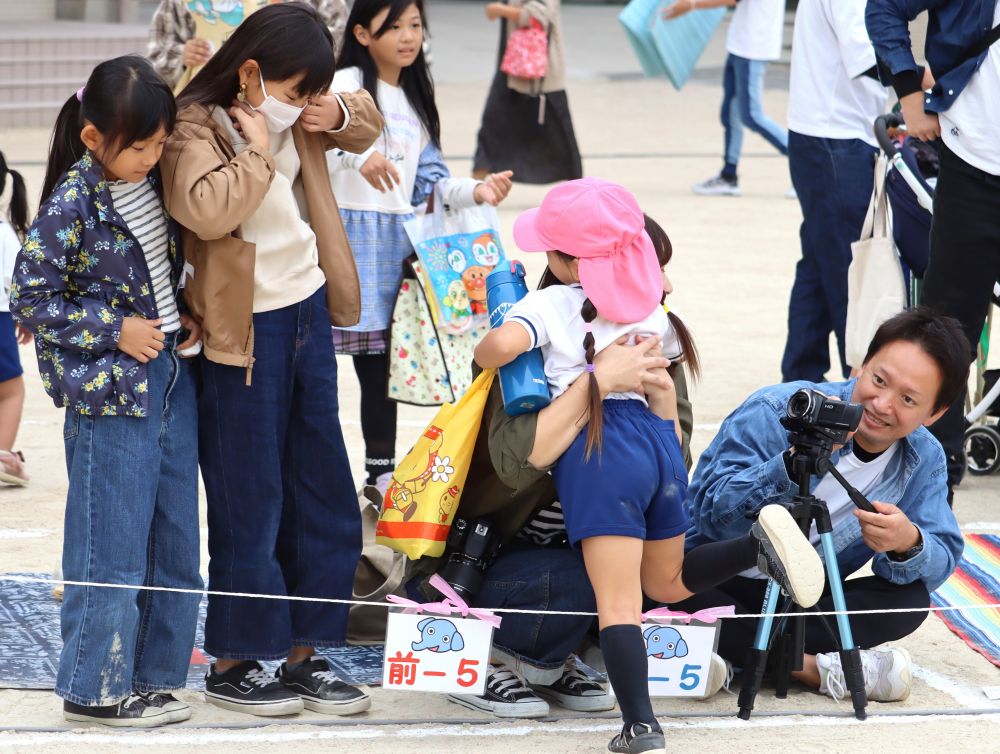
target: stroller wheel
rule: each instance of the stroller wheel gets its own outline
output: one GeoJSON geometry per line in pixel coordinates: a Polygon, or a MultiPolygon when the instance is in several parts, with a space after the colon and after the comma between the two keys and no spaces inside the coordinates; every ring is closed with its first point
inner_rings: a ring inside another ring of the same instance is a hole
{"type": "Polygon", "coordinates": [[[969,472],[974,475],[986,475],[995,472],[1000,466],[1000,432],[993,426],[984,425],[970,428],[966,431],[964,448],[967,458],[967,467],[969,472]]]}

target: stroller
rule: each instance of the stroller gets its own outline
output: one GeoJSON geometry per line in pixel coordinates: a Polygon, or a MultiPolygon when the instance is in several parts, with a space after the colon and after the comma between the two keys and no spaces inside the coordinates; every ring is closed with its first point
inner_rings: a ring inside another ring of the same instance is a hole
{"type": "MultiPolygon", "coordinates": [[[[874,134],[890,165],[886,181],[886,190],[893,217],[892,234],[908,282],[910,307],[919,304],[922,279],[928,263],[934,188],[937,172],[937,154],[932,146],[906,137],[899,140],[891,135],[889,131],[906,129],[899,115],[890,114],[877,117],[874,126],[874,134]]],[[[992,474],[1000,468],[1000,433],[996,419],[1000,417],[1000,369],[986,370],[992,314],[991,306],[977,349],[975,388],[971,400],[967,398],[966,429],[964,446],[966,467],[969,473],[976,475],[992,474]]],[[[994,283],[993,304],[1000,307],[1000,281],[994,283]]]]}

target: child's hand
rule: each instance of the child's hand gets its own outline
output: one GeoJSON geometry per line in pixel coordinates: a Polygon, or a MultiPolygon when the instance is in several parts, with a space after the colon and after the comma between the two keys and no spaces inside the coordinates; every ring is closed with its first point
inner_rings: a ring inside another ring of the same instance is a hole
{"type": "Polygon", "coordinates": [[[666,20],[670,20],[681,16],[695,9],[695,4],[693,0],[677,0],[673,4],[664,9],[661,16],[666,20]]]}
{"type": "Polygon", "coordinates": [[[198,38],[187,40],[183,48],[182,55],[182,62],[187,67],[195,67],[203,65],[209,61],[213,53],[212,45],[206,40],[198,38]]]}
{"type": "Polygon", "coordinates": [[[304,130],[311,132],[323,132],[342,128],[344,121],[344,112],[338,97],[333,94],[325,94],[310,98],[309,103],[303,112],[300,119],[304,130]]]}
{"type": "Polygon", "coordinates": [[[652,379],[643,382],[650,411],[661,419],[674,421],[675,427],[679,440],[682,440],[675,386],[666,368],[650,370],[652,379]]]}
{"type": "Polygon", "coordinates": [[[505,16],[506,15],[507,5],[501,2],[491,2],[486,5],[485,10],[486,17],[490,20],[496,20],[505,16]]]}
{"type": "MultiPolygon", "coordinates": [[[[188,337],[184,342],[177,345],[176,350],[179,352],[192,347],[201,341],[202,333],[202,329],[199,322],[189,315],[180,313],[179,317],[181,325],[188,333],[188,337]]],[[[188,356],[180,355],[183,358],[191,358],[188,356]]]]}
{"type": "Polygon", "coordinates": [[[262,114],[252,109],[248,104],[235,101],[233,105],[228,112],[238,133],[250,144],[255,144],[264,150],[269,152],[269,134],[266,121],[262,114]]]}
{"type": "Polygon", "coordinates": [[[380,152],[374,152],[360,168],[360,173],[371,186],[377,190],[384,193],[393,189],[393,183],[400,184],[399,174],[392,162],[380,152]]]}
{"type": "Polygon", "coordinates": [[[31,343],[33,340],[33,335],[31,331],[25,328],[21,324],[16,324],[15,329],[16,340],[19,345],[25,345],[31,343]]]}
{"type": "Polygon", "coordinates": [[[477,204],[487,204],[495,207],[507,197],[512,187],[512,171],[507,170],[500,173],[493,173],[488,175],[483,182],[477,185],[474,192],[474,197],[477,204]]]}
{"type": "Polygon", "coordinates": [[[159,328],[163,319],[149,320],[138,317],[126,316],[122,322],[121,331],[118,343],[118,349],[134,358],[141,363],[148,363],[151,359],[155,359],[164,347],[164,334],[159,328]]]}

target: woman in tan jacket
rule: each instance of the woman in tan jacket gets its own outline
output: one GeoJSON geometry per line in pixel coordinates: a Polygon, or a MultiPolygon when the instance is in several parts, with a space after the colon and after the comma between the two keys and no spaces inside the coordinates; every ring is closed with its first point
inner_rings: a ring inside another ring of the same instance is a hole
{"type": "MultiPolygon", "coordinates": [[[[335,146],[358,153],[368,148],[382,129],[382,120],[368,93],[327,95],[335,69],[331,35],[314,9],[299,2],[263,7],[243,23],[187,87],[179,101],[178,122],[162,158],[166,207],[185,228],[186,301],[203,326],[202,390],[199,399],[199,449],[208,502],[210,589],[223,591],[348,599],[361,544],[359,515],[338,415],[336,366],[328,325],[351,325],[358,321],[360,300],[357,273],[329,181],[324,151],[335,146]]],[[[218,659],[206,679],[206,699],[220,707],[260,715],[286,715],[306,708],[331,714],[352,714],[369,708],[370,697],[336,677],[315,649],[344,644],[348,609],[343,605],[212,596],[209,601],[204,650],[218,659]],[[285,659],[275,678],[266,674],[258,661],[285,659]]]]}

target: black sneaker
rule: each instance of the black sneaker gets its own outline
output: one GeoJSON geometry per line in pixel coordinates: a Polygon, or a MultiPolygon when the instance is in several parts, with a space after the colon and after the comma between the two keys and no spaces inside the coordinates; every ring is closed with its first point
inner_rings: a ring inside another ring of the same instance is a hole
{"type": "Polygon", "coordinates": [[[290,669],[287,663],[283,663],[276,672],[277,679],[283,687],[299,696],[306,709],[321,713],[337,715],[350,715],[368,710],[371,705],[371,697],[360,689],[346,683],[338,678],[324,658],[314,656],[311,660],[306,661],[290,669]]]}
{"type": "Polygon", "coordinates": [[[773,504],[762,508],[756,522],[752,525],[750,533],[760,544],[758,566],[762,573],[776,581],[784,592],[792,597],[798,605],[807,608],[816,604],[823,592],[825,584],[825,570],[819,555],[784,506],[773,504]]]}
{"type": "Polygon", "coordinates": [[[615,701],[600,684],[586,676],[577,666],[575,658],[571,656],[567,661],[562,676],[554,683],[547,685],[538,685],[532,684],[531,688],[538,695],[567,709],[578,711],[606,711],[614,708],[615,701]]]}
{"type": "Polygon", "coordinates": [[[665,738],[661,730],[655,729],[650,724],[640,723],[635,723],[629,728],[625,728],[609,742],[608,751],[623,754],[638,754],[642,753],[657,754],[665,754],[665,738]]]}
{"type": "Polygon", "coordinates": [[[140,696],[153,708],[162,709],[170,718],[168,722],[180,722],[188,720],[191,716],[192,712],[189,705],[179,700],[170,693],[160,692],[135,692],[140,696]]]}
{"type": "Polygon", "coordinates": [[[217,673],[215,663],[205,677],[205,696],[207,702],[228,710],[261,716],[275,716],[296,714],[303,710],[303,702],[298,695],[286,688],[266,672],[257,661],[244,661],[224,673],[217,673]]]}
{"type": "Polygon", "coordinates": [[[150,705],[144,697],[133,693],[129,697],[114,705],[100,706],[83,706],[67,700],[63,701],[64,717],[67,721],[95,723],[113,727],[128,727],[147,728],[160,726],[173,722],[163,708],[150,705]]]}
{"type": "Polygon", "coordinates": [[[545,717],[549,712],[549,706],[547,702],[536,695],[516,673],[504,667],[490,665],[488,673],[485,692],[482,696],[467,694],[448,694],[448,699],[464,707],[489,713],[502,718],[534,718],[545,717]]]}

